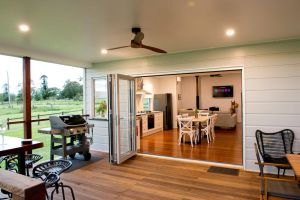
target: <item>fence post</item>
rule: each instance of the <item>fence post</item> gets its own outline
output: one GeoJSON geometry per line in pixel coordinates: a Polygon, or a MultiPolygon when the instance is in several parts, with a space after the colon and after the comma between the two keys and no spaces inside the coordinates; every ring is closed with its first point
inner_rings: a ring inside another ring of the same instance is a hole
{"type": "Polygon", "coordinates": [[[84,109],[80,110],[82,111],[82,116],[84,113],[84,109]]]}
{"type": "Polygon", "coordinates": [[[11,129],[10,128],[9,123],[9,120],[11,119],[7,118],[7,130],[11,129]]]}
{"type": "Polygon", "coordinates": [[[62,112],[62,115],[64,115],[64,112],[62,112]]]}
{"type": "Polygon", "coordinates": [[[38,121],[38,125],[40,125],[40,120],[39,122],[40,116],[38,113],[37,117],[38,121]]]}

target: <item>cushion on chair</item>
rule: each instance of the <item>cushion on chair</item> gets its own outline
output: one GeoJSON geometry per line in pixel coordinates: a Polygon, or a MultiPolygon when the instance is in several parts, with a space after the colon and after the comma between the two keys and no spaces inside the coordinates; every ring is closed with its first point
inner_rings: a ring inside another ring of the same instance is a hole
{"type": "Polygon", "coordinates": [[[285,198],[290,199],[300,200],[300,189],[298,184],[294,183],[287,182],[283,181],[280,181],[268,180],[267,184],[267,191],[268,195],[273,196],[285,198]]]}
{"type": "MultiPolygon", "coordinates": [[[[289,163],[286,157],[282,157],[276,158],[272,157],[267,154],[266,153],[263,157],[264,162],[270,163],[283,164],[289,165],[289,163]]],[[[287,169],[291,169],[291,167],[285,167],[287,169]]],[[[280,167],[283,168],[284,168],[284,167],[280,167]]]]}

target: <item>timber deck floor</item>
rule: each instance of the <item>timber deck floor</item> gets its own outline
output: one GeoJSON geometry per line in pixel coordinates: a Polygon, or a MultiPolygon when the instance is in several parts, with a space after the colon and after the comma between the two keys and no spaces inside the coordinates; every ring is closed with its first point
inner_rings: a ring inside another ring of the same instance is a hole
{"type": "MultiPolygon", "coordinates": [[[[92,152],[93,155],[105,158],[82,167],[76,170],[62,174],[62,181],[67,184],[73,187],[77,199],[87,200],[90,199],[94,200],[99,199],[107,200],[116,199],[123,199],[129,200],[133,199],[144,200],[169,200],[173,199],[196,200],[217,200],[234,199],[238,200],[249,199],[259,199],[259,179],[256,173],[246,172],[241,169],[238,176],[211,173],[207,172],[208,165],[178,161],[160,158],[155,158],[139,155],[118,166],[109,164],[108,159],[108,155],[100,152],[92,152]]],[[[70,194],[67,190],[68,200],[70,194]]],[[[59,199],[58,195],[55,199],[59,199]]]]}
{"type": "Polygon", "coordinates": [[[238,123],[236,129],[225,130],[223,129],[216,129],[215,132],[216,136],[214,141],[208,144],[205,137],[202,139],[202,143],[196,145],[192,148],[190,143],[178,144],[178,129],[163,131],[147,136],[141,138],[141,144],[140,153],[165,156],[172,157],[207,161],[225,163],[229,164],[242,165],[243,154],[242,137],[242,127],[241,123],[238,123]]]}

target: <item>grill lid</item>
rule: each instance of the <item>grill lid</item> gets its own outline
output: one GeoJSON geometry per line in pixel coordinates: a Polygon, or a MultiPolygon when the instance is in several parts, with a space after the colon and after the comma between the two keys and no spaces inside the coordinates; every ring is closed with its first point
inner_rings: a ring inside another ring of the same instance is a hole
{"type": "Polygon", "coordinates": [[[50,116],[49,119],[51,126],[52,129],[62,129],[74,127],[80,127],[87,125],[87,123],[85,119],[82,116],[78,115],[71,115],[69,116],[50,116]]]}

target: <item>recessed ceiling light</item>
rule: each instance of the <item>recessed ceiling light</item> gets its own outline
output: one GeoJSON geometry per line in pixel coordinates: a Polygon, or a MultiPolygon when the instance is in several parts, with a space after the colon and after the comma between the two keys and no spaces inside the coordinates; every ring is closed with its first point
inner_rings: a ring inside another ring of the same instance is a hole
{"type": "Polygon", "coordinates": [[[233,29],[227,29],[226,31],[226,35],[230,37],[235,35],[235,30],[233,29]]]}
{"type": "Polygon", "coordinates": [[[105,49],[102,49],[101,52],[103,54],[107,54],[109,52],[105,49]]]}
{"type": "Polygon", "coordinates": [[[19,26],[19,30],[22,32],[27,32],[31,29],[30,28],[27,24],[20,24],[19,26]]]}
{"type": "Polygon", "coordinates": [[[193,1],[189,1],[188,4],[189,7],[194,7],[195,6],[195,2],[193,1]]]}

